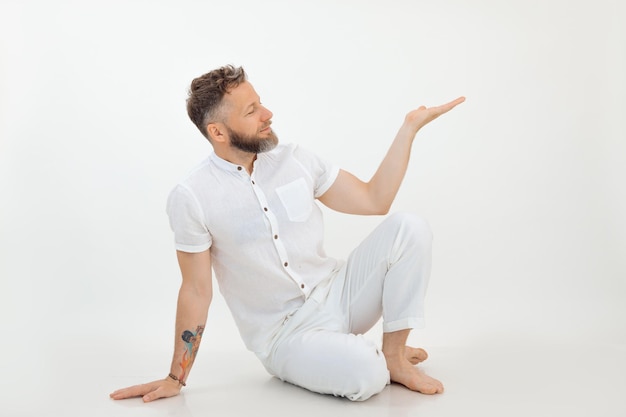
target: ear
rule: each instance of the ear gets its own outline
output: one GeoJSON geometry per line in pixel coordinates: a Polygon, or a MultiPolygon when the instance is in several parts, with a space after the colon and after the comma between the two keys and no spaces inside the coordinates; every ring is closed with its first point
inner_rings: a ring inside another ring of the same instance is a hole
{"type": "Polygon", "coordinates": [[[225,127],[222,123],[209,123],[206,128],[209,136],[214,143],[223,143],[227,142],[227,135],[225,127]]]}

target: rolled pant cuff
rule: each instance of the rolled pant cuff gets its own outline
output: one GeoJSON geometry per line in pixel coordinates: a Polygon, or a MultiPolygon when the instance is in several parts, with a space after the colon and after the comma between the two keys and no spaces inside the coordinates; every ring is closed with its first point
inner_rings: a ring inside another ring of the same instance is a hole
{"type": "Polygon", "coordinates": [[[412,318],[406,318],[389,322],[383,322],[383,332],[386,333],[392,332],[409,329],[421,329],[425,327],[425,322],[424,318],[410,317],[412,318]]]}

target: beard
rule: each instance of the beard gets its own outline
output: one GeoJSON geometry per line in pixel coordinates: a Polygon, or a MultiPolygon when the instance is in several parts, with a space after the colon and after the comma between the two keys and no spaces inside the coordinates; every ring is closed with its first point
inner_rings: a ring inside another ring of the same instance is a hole
{"type": "Polygon", "coordinates": [[[254,135],[249,135],[238,133],[227,127],[230,140],[230,145],[231,147],[244,152],[257,154],[269,151],[275,148],[278,143],[278,139],[273,130],[271,132],[268,137],[264,138],[254,135]]]}

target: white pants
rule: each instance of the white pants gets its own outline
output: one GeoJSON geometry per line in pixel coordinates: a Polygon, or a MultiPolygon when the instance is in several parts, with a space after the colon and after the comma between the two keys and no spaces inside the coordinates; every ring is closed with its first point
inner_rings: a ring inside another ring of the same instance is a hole
{"type": "Polygon", "coordinates": [[[390,216],[377,228],[352,252],[343,268],[333,277],[318,287],[301,308],[284,325],[274,342],[269,356],[261,359],[269,372],[283,380],[315,392],[346,397],[354,401],[365,400],[383,390],[390,380],[384,356],[375,343],[361,336],[383,317],[383,332],[424,327],[424,313],[423,302],[430,274],[432,234],[426,222],[412,214],[398,213],[390,216]]]}

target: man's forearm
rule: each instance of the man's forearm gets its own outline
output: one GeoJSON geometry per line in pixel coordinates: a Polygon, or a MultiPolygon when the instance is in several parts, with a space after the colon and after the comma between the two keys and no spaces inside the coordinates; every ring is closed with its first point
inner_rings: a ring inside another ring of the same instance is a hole
{"type": "Polygon", "coordinates": [[[387,153],[376,172],[369,182],[364,182],[360,180],[351,173],[341,170],[332,186],[318,199],[324,204],[334,210],[346,213],[365,215],[386,214],[390,208],[406,172],[408,164],[412,143],[416,133],[403,125],[396,136],[387,153]]]}
{"type": "Polygon", "coordinates": [[[380,165],[375,173],[368,183],[368,187],[372,196],[372,201],[376,201],[381,207],[381,211],[386,212],[388,211],[396,196],[407,170],[412,145],[416,132],[404,124],[398,132],[388,151],[380,165]]]}
{"type": "Polygon", "coordinates": [[[212,295],[210,291],[200,291],[193,287],[183,284],[179,292],[177,309],[174,353],[171,366],[170,373],[177,378],[179,382],[184,383],[188,376],[197,354],[203,334],[205,326],[212,295]]]}

